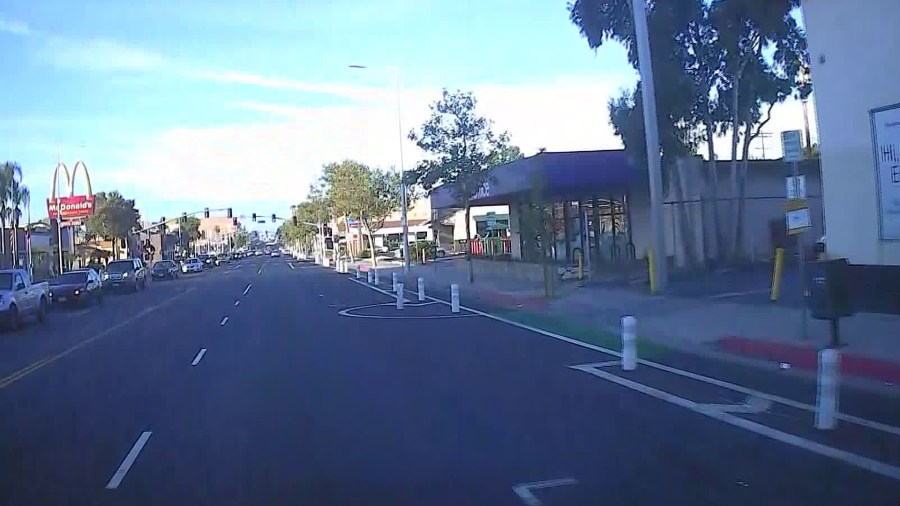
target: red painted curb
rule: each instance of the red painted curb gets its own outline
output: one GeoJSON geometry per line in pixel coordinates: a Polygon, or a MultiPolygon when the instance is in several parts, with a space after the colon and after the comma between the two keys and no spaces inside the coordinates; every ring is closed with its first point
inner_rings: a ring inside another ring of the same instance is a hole
{"type": "MultiPolygon", "coordinates": [[[[814,348],[800,345],[763,341],[735,336],[727,336],[718,341],[719,346],[722,350],[730,353],[773,361],[789,363],[793,367],[798,367],[805,370],[816,371],[818,366],[818,350],[814,348]]],[[[842,351],[840,361],[841,373],[846,376],[876,380],[893,383],[900,383],[900,363],[874,359],[848,353],[842,351]]]]}

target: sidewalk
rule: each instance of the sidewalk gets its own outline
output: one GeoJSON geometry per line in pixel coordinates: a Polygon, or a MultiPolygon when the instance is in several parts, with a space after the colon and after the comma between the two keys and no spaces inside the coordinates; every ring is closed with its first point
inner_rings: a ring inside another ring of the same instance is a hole
{"type": "MultiPolygon", "coordinates": [[[[668,348],[705,355],[748,361],[771,368],[815,371],[817,367],[817,351],[829,343],[828,322],[808,319],[807,339],[800,338],[802,321],[800,309],[778,305],[746,304],[713,301],[697,298],[653,296],[641,293],[638,288],[599,286],[578,287],[572,282],[559,283],[556,298],[546,299],[542,286],[482,276],[469,285],[465,261],[458,259],[413,266],[407,286],[415,286],[414,278],[421,276],[426,280],[429,294],[447,300],[449,296],[449,284],[459,284],[462,304],[493,308],[551,318],[576,326],[592,328],[607,333],[609,346],[616,345],[622,316],[631,315],[637,318],[640,338],[668,348]]],[[[862,380],[864,386],[885,387],[900,394],[900,315],[859,314],[841,321],[841,367],[844,378],[862,380]]],[[[399,266],[385,266],[385,272],[399,272],[399,266]]]]}

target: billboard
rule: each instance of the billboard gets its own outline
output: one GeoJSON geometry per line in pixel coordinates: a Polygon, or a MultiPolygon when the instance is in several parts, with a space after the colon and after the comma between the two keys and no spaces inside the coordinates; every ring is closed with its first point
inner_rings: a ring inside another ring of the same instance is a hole
{"type": "Polygon", "coordinates": [[[47,199],[48,216],[52,219],[71,220],[78,220],[94,214],[95,210],[95,198],[93,194],[88,169],[82,161],[77,161],[71,174],[64,163],[58,162],[53,174],[51,192],[51,197],[47,199]],[[80,166],[83,170],[86,181],[86,195],[75,195],[74,184],[80,166]],[[57,195],[57,185],[61,167],[66,180],[66,195],[57,195]]]}

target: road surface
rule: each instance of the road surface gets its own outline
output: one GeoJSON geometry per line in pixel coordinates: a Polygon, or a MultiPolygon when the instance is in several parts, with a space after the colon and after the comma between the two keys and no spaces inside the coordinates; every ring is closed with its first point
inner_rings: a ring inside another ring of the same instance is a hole
{"type": "Polygon", "coordinates": [[[284,258],[251,258],[195,276],[152,284],[146,292],[106,298],[105,307],[54,313],[47,325],[0,335],[0,503],[7,505],[59,504],[124,505],[195,504],[435,505],[764,504],[897,504],[900,499],[900,431],[843,422],[832,434],[815,433],[810,412],[648,367],[624,374],[613,356],[465,311],[456,316],[442,303],[419,305],[413,293],[401,311],[389,296],[321,267],[284,258]],[[732,419],[746,420],[766,429],[750,430],[732,419]]]}

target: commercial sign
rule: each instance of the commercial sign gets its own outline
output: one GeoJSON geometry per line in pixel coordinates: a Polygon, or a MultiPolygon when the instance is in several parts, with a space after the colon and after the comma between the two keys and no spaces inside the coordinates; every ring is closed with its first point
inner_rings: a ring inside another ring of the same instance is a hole
{"type": "Polygon", "coordinates": [[[95,198],[93,194],[88,169],[82,161],[78,161],[70,172],[64,163],[59,162],[54,171],[52,180],[51,197],[47,199],[48,216],[52,219],[73,220],[82,219],[95,213],[95,198]],[[79,167],[83,170],[86,182],[86,195],[75,195],[74,184],[79,167]],[[61,167],[66,181],[65,191],[66,195],[57,195],[57,189],[61,167]]]}
{"type": "Polygon", "coordinates": [[[882,240],[900,240],[900,104],[871,111],[876,178],[878,193],[880,236],[882,240]]]}

